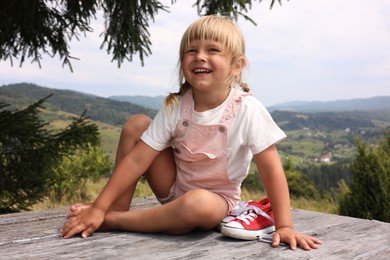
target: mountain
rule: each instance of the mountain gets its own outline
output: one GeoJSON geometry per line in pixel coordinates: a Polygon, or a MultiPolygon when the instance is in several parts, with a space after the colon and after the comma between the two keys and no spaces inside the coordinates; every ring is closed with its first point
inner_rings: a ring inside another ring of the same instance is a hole
{"type": "Polygon", "coordinates": [[[69,90],[61,90],[42,87],[34,84],[22,83],[16,84],[4,85],[0,87],[0,102],[9,104],[16,108],[25,107],[52,94],[53,94],[43,105],[49,109],[56,110],[60,110],[77,115],[81,115],[86,110],[87,110],[86,114],[90,119],[118,126],[122,126],[131,115],[142,113],[147,115],[152,118],[156,115],[157,110],[146,108],[142,106],[127,102],[122,102],[69,90]]]}
{"type": "Polygon", "coordinates": [[[128,102],[142,106],[152,109],[158,110],[161,109],[165,96],[158,96],[154,97],[135,95],[137,96],[111,96],[107,98],[118,101],[124,101],[128,102]]]}
{"type": "MultiPolygon", "coordinates": [[[[53,94],[43,105],[53,111],[62,111],[78,115],[80,115],[87,109],[86,115],[93,120],[98,121],[117,126],[122,126],[131,115],[140,113],[145,114],[152,118],[156,115],[157,109],[145,108],[148,106],[161,107],[164,96],[154,97],[137,96],[129,97],[124,96],[114,97],[119,100],[114,100],[110,98],[103,98],[88,94],[67,90],[62,90],[46,88],[32,84],[22,83],[20,84],[5,85],[0,87],[0,101],[11,105],[16,108],[25,107],[41,99],[53,94]],[[137,100],[139,105],[125,101],[117,101],[120,100],[137,100]]],[[[271,114],[275,121],[286,131],[292,131],[305,128],[327,130],[331,131],[350,128],[349,129],[356,131],[375,127],[380,121],[383,128],[388,127],[390,120],[390,97],[378,97],[374,98],[326,102],[304,102],[286,103],[270,107],[271,114]],[[318,112],[324,110],[328,112],[318,112]],[[343,112],[337,112],[338,109],[343,112]]]]}
{"type": "MultiPolygon", "coordinates": [[[[277,104],[267,107],[269,112],[278,111],[303,112],[307,113],[330,112],[362,111],[376,111],[374,110],[390,111],[390,96],[381,96],[377,97],[360,99],[340,100],[323,102],[319,101],[308,102],[304,101],[295,101],[277,104]]],[[[162,107],[163,101],[165,97],[163,96],[150,97],[137,95],[138,96],[111,96],[108,98],[113,100],[130,102],[135,104],[149,108],[158,110],[162,107]]]]}
{"type": "Polygon", "coordinates": [[[360,111],[370,111],[377,110],[390,111],[390,96],[380,96],[376,97],[360,99],[340,100],[324,102],[316,101],[312,102],[296,101],[273,105],[267,108],[270,111],[284,111],[305,112],[309,113],[316,112],[321,112],[360,111]]]}

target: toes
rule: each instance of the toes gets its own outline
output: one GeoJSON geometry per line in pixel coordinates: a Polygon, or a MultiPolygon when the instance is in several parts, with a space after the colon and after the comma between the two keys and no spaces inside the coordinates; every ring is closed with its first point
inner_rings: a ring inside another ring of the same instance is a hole
{"type": "Polygon", "coordinates": [[[70,210],[72,212],[80,211],[81,210],[91,207],[91,205],[90,204],[86,204],[79,203],[71,205],[70,210]]]}

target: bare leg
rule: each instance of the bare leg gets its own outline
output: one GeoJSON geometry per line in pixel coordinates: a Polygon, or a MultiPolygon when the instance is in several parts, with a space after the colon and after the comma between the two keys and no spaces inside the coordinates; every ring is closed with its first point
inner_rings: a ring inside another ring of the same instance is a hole
{"type": "MultiPolygon", "coordinates": [[[[151,119],[144,115],[134,115],[128,119],[126,123],[122,129],[121,134],[118,145],[115,163],[115,168],[127,153],[128,154],[139,140],[144,131],[147,129],[151,122],[151,119]]],[[[111,208],[113,210],[125,211],[129,210],[130,204],[132,200],[137,183],[135,183],[123,194],[115,201],[111,208]]]]}
{"type": "Polygon", "coordinates": [[[219,195],[203,189],[199,189],[190,191],[175,200],[163,205],[148,209],[142,210],[133,210],[125,212],[121,211],[112,211],[108,212],[105,218],[105,227],[112,230],[121,230],[141,232],[162,232],[174,234],[181,234],[186,233],[196,228],[211,229],[218,225],[226,215],[228,208],[226,201],[219,195]]]}
{"type": "MultiPolygon", "coordinates": [[[[201,189],[190,191],[173,201],[167,204],[144,210],[128,210],[137,184],[135,182],[125,193],[120,196],[107,213],[103,224],[99,230],[122,230],[142,232],[163,232],[175,234],[180,234],[188,232],[196,228],[211,229],[218,225],[226,215],[228,208],[226,201],[220,196],[212,192],[201,189]]],[[[176,167],[174,162],[172,149],[168,148],[159,155],[145,174],[147,180],[157,197],[166,197],[176,177],[176,167]]],[[[130,118],[123,128],[118,146],[116,164],[118,164],[122,159],[134,146],[138,141],[140,137],[150,124],[151,120],[145,116],[137,115],[130,118]]],[[[87,205],[79,206],[80,210],[87,205]]]]}
{"type": "MultiPolygon", "coordinates": [[[[171,149],[167,149],[160,154],[153,163],[145,175],[152,189],[155,193],[157,197],[166,197],[175,178],[175,166],[171,149]],[[161,173],[161,169],[164,169],[164,177],[162,174],[152,174],[157,171],[161,173]],[[158,178],[153,176],[161,176],[158,178]]],[[[138,141],[143,133],[148,127],[152,121],[151,119],[144,115],[134,115],[128,119],[122,130],[118,145],[116,157],[115,166],[123,159],[126,154],[130,152],[138,141]]],[[[130,206],[137,183],[135,183],[124,193],[117,199],[110,209],[110,210],[121,211],[128,211],[130,206]]],[[[71,206],[70,210],[73,211],[81,210],[91,205],[78,203],[71,206]]]]}

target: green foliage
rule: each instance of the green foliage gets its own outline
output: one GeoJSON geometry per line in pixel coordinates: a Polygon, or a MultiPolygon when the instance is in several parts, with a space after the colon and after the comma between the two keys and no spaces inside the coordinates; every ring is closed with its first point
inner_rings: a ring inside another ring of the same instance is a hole
{"type": "Polygon", "coordinates": [[[64,66],[66,63],[71,68],[69,59],[71,58],[68,48],[67,40],[76,37],[81,33],[92,30],[89,25],[90,17],[95,15],[96,11],[96,1],[67,1],[63,4],[56,1],[43,1],[45,0],[33,1],[14,0],[12,1],[0,1],[0,29],[1,33],[0,44],[1,46],[0,59],[5,60],[10,59],[11,63],[13,58],[20,58],[20,65],[24,62],[26,58],[32,58],[32,61],[40,63],[41,56],[40,52],[45,54],[54,55],[58,54],[63,61],[64,66]]]}
{"type": "Polygon", "coordinates": [[[289,159],[283,163],[283,167],[286,177],[289,189],[290,196],[296,199],[300,198],[307,199],[312,199],[316,200],[320,198],[320,194],[312,180],[307,175],[300,172],[294,169],[293,161],[289,159]]]}
{"type": "Polygon", "coordinates": [[[339,207],[340,205],[340,201],[344,200],[351,192],[350,188],[343,178],[341,179],[338,184],[338,185],[337,189],[334,189],[332,190],[333,194],[329,194],[329,197],[335,197],[337,202],[339,202],[338,209],[338,214],[340,211],[339,207]]]}
{"type": "MultiPolygon", "coordinates": [[[[197,10],[199,15],[207,15],[218,14],[225,15],[237,20],[239,16],[249,21],[255,25],[257,24],[249,17],[245,14],[251,9],[252,5],[252,0],[227,0],[223,1],[213,0],[197,0],[194,6],[197,6],[197,10]]],[[[276,0],[271,0],[271,9],[276,1],[276,0]]],[[[281,0],[277,0],[280,4],[281,4],[281,0]]],[[[259,0],[260,3],[263,0],[259,0]]]]}
{"type": "Polygon", "coordinates": [[[150,19],[154,21],[154,17],[158,12],[160,10],[168,10],[158,1],[153,0],[143,1],[118,0],[114,1],[110,0],[103,1],[101,0],[104,12],[104,16],[106,20],[105,24],[106,30],[104,33],[104,40],[101,46],[102,47],[107,44],[107,53],[113,52],[113,61],[116,60],[119,68],[124,59],[131,61],[133,54],[138,53],[142,64],[144,64],[144,56],[148,56],[151,52],[150,48],[151,44],[149,37],[150,37],[148,30],[148,20],[150,19]]]}
{"type": "Polygon", "coordinates": [[[349,191],[347,190],[343,195],[339,196],[339,214],[368,219],[373,219],[390,222],[390,131],[385,132],[384,139],[376,146],[368,146],[357,139],[357,154],[352,166],[353,180],[349,191]]]}
{"type": "Polygon", "coordinates": [[[320,195],[314,184],[307,175],[298,172],[293,170],[289,170],[285,172],[288,184],[290,196],[293,198],[320,199],[320,195]]]}
{"type": "Polygon", "coordinates": [[[123,0],[113,1],[109,0],[57,1],[47,1],[43,0],[35,1],[13,0],[13,1],[0,1],[0,29],[2,37],[0,39],[0,59],[6,60],[10,59],[12,65],[12,58],[20,59],[21,65],[26,58],[32,57],[32,61],[40,63],[42,56],[40,52],[53,56],[58,54],[63,61],[63,65],[68,65],[72,69],[70,61],[71,57],[68,42],[74,38],[78,39],[80,35],[92,31],[90,20],[95,17],[98,8],[102,7],[106,23],[102,47],[107,43],[107,53],[113,52],[113,59],[118,61],[118,66],[122,63],[124,58],[131,60],[134,53],[139,53],[142,63],[144,56],[150,53],[150,45],[148,29],[148,20],[152,19],[159,10],[164,10],[164,6],[159,2],[154,0],[142,1],[133,1],[123,0]]]}
{"type": "Polygon", "coordinates": [[[61,131],[54,132],[47,129],[47,124],[38,118],[38,113],[47,97],[20,111],[13,111],[5,109],[8,106],[0,102],[0,204],[0,213],[4,213],[25,210],[38,201],[42,199],[48,186],[54,182],[53,170],[56,166],[62,157],[70,154],[75,150],[83,146],[88,143],[94,144],[98,144],[98,133],[96,125],[89,123],[84,115],[74,119],[72,123],[61,131]]]}
{"type": "MultiPolygon", "coordinates": [[[[314,184],[307,175],[301,173],[293,170],[293,164],[289,159],[283,166],[288,184],[290,194],[292,198],[319,199],[320,195],[314,184]]],[[[248,175],[243,182],[242,187],[250,192],[264,192],[264,188],[262,184],[254,163],[251,163],[251,167],[248,175]]]]}
{"type": "Polygon", "coordinates": [[[248,175],[244,180],[241,186],[251,192],[264,192],[264,188],[262,184],[261,180],[258,173],[256,169],[256,166],[254,162],[252,162],[250,166],[250,169],[248,175]]]}
{"type": "Polygon", "coordinates": [[[60,203],[64,201],[68,203],[81,202],[85,202],[91,199],[88,195],[86,185],[88,181],[96,182],[101,178],[108,174],[112,166],[108,155],[104,153],[101,147],[89,144],[83,149],[79,149],[73,154],[68,156],[64,156],[60,164],[53,171],[54,183],[49,188],[48,193],[50,194],[50,198],[53,203],[60,203]]]}
{"type": "MultiPolygon", "coordinates": [[[[90,24],[91,18],[95,18],[98,9],[102,9],[105,22],[105,30],[102,34],[104,38],[100,48],[107,46],[106,51],[112,54],[119,67],[125,60],[132,61],[133,55],[138,53],[143,66],[144,57],[151,54],[150,46],[149,21],[154,21],[154,17],[160,11],[168,11],[168,8],[156,0],[139,0],[135,1],[123,0],[86,0],[80,1],[66,0],[62,1],[46,0],[27,1],[23,0],[13,0],[11,1],[0,1],[0,60],[9,60],[13,65],[13,59],[20,59],[20,66],[28,57],[39,64],[43,54],[54,56],[58,54],[64,65],[72,69],[70,60],[75,58],[70,53],[68,41],[92,31],[90,24]]],[[[253,22],[249,17],[244,14],[251,6],[251,0],[232,0],[228,1],[196,1],[194,5],[198,8],[198,13],[211,14],[219,13],[237,19],[238,15],[253,22]]],[[[276,0],[271,0],[271,6],[276,0]]],[[[277,0],[280,4],[282,0],[277,0]]]]}
{"type": "Polygon", "coordinates": [[[331,164],[319,164],[309,163],[302,166],[297,167],[298,171],[303,173],[309,177],[313,182],[320,193],[321,194],[325,194],[326,192],[339,187],[339,181],[344,179],[344,183],[349,184],[351,183],[351,171],[349,163],[338,162],[331,164]]]}

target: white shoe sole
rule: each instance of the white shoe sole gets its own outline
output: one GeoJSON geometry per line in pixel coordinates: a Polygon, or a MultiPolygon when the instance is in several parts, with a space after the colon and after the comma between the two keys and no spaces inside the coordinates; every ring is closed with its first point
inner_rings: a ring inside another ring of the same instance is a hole
{"type": "Polygon", "coordinates": [[[235,216],[227,216],[229,217],[225,217],[217,227],[220,232],[222,228],[222,227],[229,223],[231,221],[235,219],[235,216]]]}
{"type": "Polygon", "coordinates": [[[222,234],[229,237],[245,240],[256,240],[258,239],[260,235],[267,234],[271,233],[275,231],[275,227],[274,226],[270,226],[266,228],[259,230],[247,230],[229,227],[227,226],[222,226],[221,231],[222,234]]]}
{"type": "Polygon", "coordinates": [[[224,225],[225,227],[225,225],[229,223],[227,222],[221,222],[217,227],[218,231],[220,231],[221,233],[221,231],[224,225]]]}

